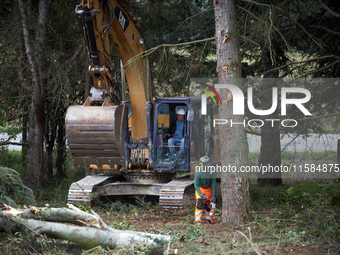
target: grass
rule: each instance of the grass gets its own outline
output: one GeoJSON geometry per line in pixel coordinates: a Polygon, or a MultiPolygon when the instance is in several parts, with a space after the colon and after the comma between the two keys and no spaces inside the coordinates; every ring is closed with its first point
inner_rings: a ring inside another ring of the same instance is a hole
{"type": "Polygon", "coordinates": [[[5,148],[0,147],[0,166],[2,166],[10,168],[15,170],[21,174],[22,177],[24,173],[26,171],[22,169],[22,156],[21,151],[11,151],[5,148]]]}
{"type": "Polygon", "coordinates": [[[68,193],[70,186],[74,180],[70,179],[64,179],[64,180],[60,182],[54,181],[46,181],[46,188],[35,191],[35,196],[37,203],[38,206],[43,206],[47,203],[53,207],[65,207],[67,203],[68,193]]]}
{"type": "MultiPolygon", "coordinates": [[[[267,186],[261,187],[257,185],[250,185],[251,210],[257,210],[274,207],[284,201],[286,197],[287,191],[290,187],[294,188],[290,195],[294,197],[302,197],[304,193],[308,192],[309,194],[314,195],[321,192],[322,190],[318,184],[318,183],[313,180],[312,181],[296,182],[289,181],[284,183],[282,186],[275,187],[267,186]]],[[[333,197],[332,202],[335,206],[340,206],[340,182],[335,182],[332,188],[333,197]]]]}

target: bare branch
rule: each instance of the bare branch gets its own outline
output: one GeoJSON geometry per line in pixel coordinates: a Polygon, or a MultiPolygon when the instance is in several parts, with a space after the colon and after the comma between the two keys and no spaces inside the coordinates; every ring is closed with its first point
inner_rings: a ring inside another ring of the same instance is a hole
{"type": "Polygon", "coordinates": [[[25,116],[29,116],[30,113],[29,112],[26,112],[22,113],[18,115],[13,116],[6,119],[8,120],[5,121],[9,122],[15,120],[16,120],[25,116]]]}
{"type": "Polygon", "coordinates": [[[29,144],[27,143],[23,143],[9,142],[2,142],[4,143],[0,143],[0,146],[14,145],[23,146],[29,146],[29,144]]]}
{"type": "Polygon", "coordinates": [[[311,117],[307,118],[299,119],[299,121],[305,121],[314,120],[326,118],[335,116],[340,115],[340,112],[335,112],[337,113],[333,113],[320,116],[311,117]]]}
{"type": "Polygon", "coordinates": [[[61,69],[65,69],[74,61],[84,48],[83,42],[82,44],[81,42],[71,58],[68,59],[61,67],[61,69]]]}
{"type": "Polygon", "coordinates": [[[333,31],[325,27],[321,26],[310,26],[311,28],[315,28],[322,29],[328,32],[329,33],[337,35],[340,35],[340,33],[335,31],[333,31]]]}
{"type": "Polygon", "coordinates": [[[20,82],[20,83],[22,87],[23,88],[29,92],[33,91],[32,90],[32,87],[29,85],[28,85],[23,76],[23,72],[24,68],[22,66],[21,56],[20,58],[19,56],[18,61],[18,74],[20,82]]]}
{"type": "MultiPolygon", "coordinates": [[[[301,61],[293,62],[287,64],[276,68],[271,69],[266,71],[266,73],[269,72],[275,71],[293,65],[304,64],[302,63],[312,62],[318,60],[324,59],[331,58],[339,59],[340,61],[340,56],[338,56],[333,54],[331,55],[327,55],[314,58],[301,61]]],[[[337,60],[336,62],[338,62],[337,60]]],[[[318,71],[317,69],[316,71],[318,71]]]]}
{"type": "Polygon", "coordinates": [[[337,18],[340,18],[340,14],[334,11],[323,2],[320,0],[318,0],[319,4],[329,13],[333,16],[337,18]]]}
{"type": "Polygon", "coordinates": [[[321,68],[315,70],[307,73],[303,75],[299,76],[301,77],[305,77],[310,75],[314,73],[316,73],[331,67],[332,66],[338,63],[340,63],[340,60],[333,62],[330,64],[321,68]]]}

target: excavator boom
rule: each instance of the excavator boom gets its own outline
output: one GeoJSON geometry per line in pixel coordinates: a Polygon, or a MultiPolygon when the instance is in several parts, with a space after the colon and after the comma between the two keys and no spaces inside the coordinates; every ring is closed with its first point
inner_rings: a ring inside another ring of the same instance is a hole
{"type": "MultiPolygon", "coordinates": [[[[126,148],[129,141],[129,135],[136,141],[147,141],[148,133],[147,115],[145,107],[147,100],[151,101],[151,90],[147,81],[146,62],[142,55],[145,49],[144,40],[137,28],[135,19],[123,9],[117,0],[84,1],[76,7],[76,12],[83,21],[84,37],[88,48],[90,64],[89,71],[93,78],[94,87],[90,90],[91,95],[82,106],[72,106],[68,109],[66,117],[66,129],[71,156],[75,169],[79,165],[84,165],[87,169],[92,168],[113,170],[121,167],[128,168],[130,155],[126,148]],[[110,73],[113,68],[113,64],[110,55],[110,43],[113,44],[121,60],[129,89],[129,95],[131,103],[129,123],[131,127],[130,134],[127,126],[128,110],[125,99],[125,91],[120,91],[123,95],[123,101],[118,107],[113,102],[118,93],[113,90],[115,83],[110,73]]],[[[148,147],[146,147],[146,155],[148,155],[148,147]]]]}

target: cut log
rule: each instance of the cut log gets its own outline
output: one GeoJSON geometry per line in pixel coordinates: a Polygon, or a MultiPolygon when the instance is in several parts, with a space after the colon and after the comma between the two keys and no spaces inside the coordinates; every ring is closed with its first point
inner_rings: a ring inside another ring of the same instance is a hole
{"type": "Polygon", "coordinates": [[[79,243],[89,248],[92,248],[101,245],[113,249],[117,246],[132,245],[137,244],[141,242],[145,242],[151,245],[152,250],[162,250],[166,249],[170,240],[170,236],[132,231],[123,231],[110,228],[106,229],[101,229],[90,227],[84,227],[52,222],[47,222],[31,219],[21,219],[19,222],[38,234],[45,235],[51,238],[61,239],[79,243]]]}
{"type": "Polygon", "coordinates": [[[162,252],[170,245],[170,236],[132,231],[125,231],[113,229],[106,225],[99,215],[92,211],[92,214],[77,210],[64,208],[42,208],[32,207],[29,209],[21,210],[15,209],[5,204],[6,210],[0,212],[0,215],[5,216],[1,223],[3,230],[7,228],[6,218],[11,218],[15,223],[19,223],[37,234],[53,238],[66,240],[84,245],[88,248],[92,248],[99,245],[113,249],[117,246],[126,245],[133,245],[144,242],[150,245],[152,254],[162,252]],[[71,224],[82,225],[83,226],[76,226],[71,224]],[[72,223],[70,224],[63,224],[64,223],[72,223]],[[17,219],[19,215],[20,220],[17,219]]]}

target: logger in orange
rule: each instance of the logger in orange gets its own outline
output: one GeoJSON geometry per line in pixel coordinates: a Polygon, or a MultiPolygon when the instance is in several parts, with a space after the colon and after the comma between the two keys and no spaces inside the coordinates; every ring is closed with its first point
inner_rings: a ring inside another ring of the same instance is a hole
{"type": "Polygon", "coordinates": [[[212,214],[210,214],[211,207],[208,205],[211,203],[216,203],[216,178],[214,174],[210,172],[207,166],[210,161],[209,157],[204,156],[199,159],[201,165],[199,169],[195,174],[195,181],[194,181],[196,201],[195,216],[195,222],[202,223],[201,217],[202,219],[203,210],[205,210],[205,215],[208,223],[212,224],[214,223],[212,214]]]}

